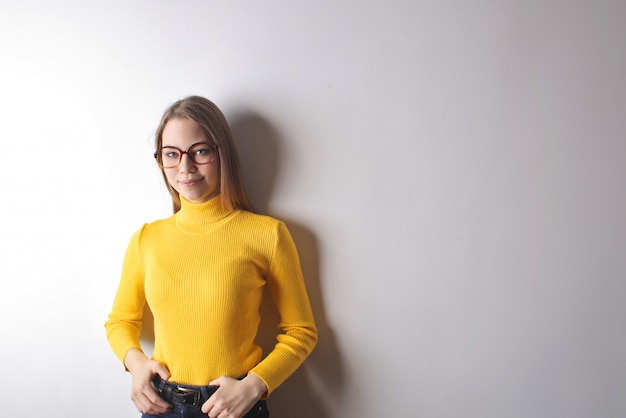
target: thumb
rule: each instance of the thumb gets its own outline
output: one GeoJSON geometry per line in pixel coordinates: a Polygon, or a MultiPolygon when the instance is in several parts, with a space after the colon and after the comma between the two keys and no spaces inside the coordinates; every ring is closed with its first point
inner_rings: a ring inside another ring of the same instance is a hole
{"type": "Polygon", "coordinates": [[[221,386],[223,378],[223,376],[221,376],[209,382],[209,385],[212,386],[221,386]]]}
{"type": "Polygon", "coordinates": [[[155,370],[156,374],[157,374],[164,380],[168,380],[170,376],[169,370],[162,364],[160,363],[158,363],[155,370]]]}

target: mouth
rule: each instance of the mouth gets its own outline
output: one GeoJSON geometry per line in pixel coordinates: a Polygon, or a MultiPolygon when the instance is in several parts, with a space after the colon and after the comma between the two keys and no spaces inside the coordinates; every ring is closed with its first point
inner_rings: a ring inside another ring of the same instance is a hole
{"type": "Polygon", "coordinates": [[[179,180],[178,182],[181,186],[186,187],[191,187],[199,183],[202,179],[193,179],[189,180],[179,180]]]}

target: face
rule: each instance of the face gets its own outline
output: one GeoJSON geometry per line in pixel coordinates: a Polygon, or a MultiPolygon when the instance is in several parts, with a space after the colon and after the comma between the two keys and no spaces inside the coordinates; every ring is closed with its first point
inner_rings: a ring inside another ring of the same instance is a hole
{"type": "MultiPolygon", "coordinates": [[[[218,195],[220,186],[218,156],[217,150],[212,149],[208,164],[196,164],[187,154],[183,154],[178,167],[163,169],[168,182],[171,186],[175,190],[188,201],[195,203],[205,202],[218,195]]],[[[202,142],[210,143],[204,135],[198,124],[194,120],[177,118],[171,120],[165,125],[162,135],[162,147],[171,146],[186,152],[192,145],[202,142]]]]}

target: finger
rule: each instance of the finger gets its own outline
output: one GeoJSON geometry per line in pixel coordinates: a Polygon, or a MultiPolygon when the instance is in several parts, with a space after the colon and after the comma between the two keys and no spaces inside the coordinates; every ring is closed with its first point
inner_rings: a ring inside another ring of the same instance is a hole
{"type": "Polygon", "coordinates": [[[228,376],[223,375],[209,382],[209,385],[214,386],[222,386],[226,385],[230,383],[238,382],[238,380],[228,376]]]}
{"type": "Polygon", "coordinates": [[[159,363],[158,364],[155,371],[162,379],[167,380],[169,379],[170,375],[169,371],[163,364],[159,363]]]}
{"type": "Polygon", "coordinates": [[[171,408],[171,405],[162,398],[150,387],[144,387],[141,391],[137,391],[132,397],[133,401],[138,409],[146,413],[153,413],[157,412],[160,413],[165,412],[171,408]]]}
{"type": "Polygon", "coordinates": [[[149,414],[154,415],[158,415],[170,412],[172,408],[171,406],[166,407],[162,407],[154,405],[150,405],[150,406],[139,409],[141,411],[140,412],[149,414]]]}
{"type": "Polygon", "coordinates": [[[208,417],[211,418],[215,418],[219,417],[220,413],[221,412],[218,412],[216,408],[214,408],[208,413],[208,417]]]}
{"type": "Polygon", "coordinates": [[[201,409],[202,412],[208,415],[210,413],[214,406],[210,397],[202,406],[201,409]]]}
{"type": "Polygon", "coordinates": [[[162,398],[151,388],[150,388],[143,394],[150,404],[162,409],[168,410],[171,406],[171,405],[162,398]]]}
{"type": "Polygon", "coordinates": [[[137,396],[134,400],[135,405],[139,412],[149,414],[158,414],[164,412],[163,408],[157,405],[153,404],[144,394],[140,394],[142,395],[137,396]]]}
{"type": "Polygon", "coordinates": [[[218,417],[223,410],[223,405],[217,404],[215,397],[211,396],[201,407],[201,411],[206,414],[211,418],[218,417]]]}
{"type": "Polygon", "coordinates": [[[209,385],[212,386],[221,386],[221,383],[223,379],[223,376],[221,376],[209,382],[209,385]]]}

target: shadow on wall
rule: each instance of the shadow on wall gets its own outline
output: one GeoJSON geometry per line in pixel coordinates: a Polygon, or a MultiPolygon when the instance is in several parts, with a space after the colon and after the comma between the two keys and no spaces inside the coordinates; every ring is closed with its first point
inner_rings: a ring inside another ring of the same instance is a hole
{"type": "MultiPolygon", "coordinates": [[[[315,234],[304,225],[295,220],[286,218],[269,210],[269,203],[273,186],[278,173],[280,152],[279,146],[281,138],[271,124],[258,115],[249,113],[235,114],[229,121],[235,141],[247,190],[253,205],[258,213],[267,214],[282,220],[287,224],[298,249],[302,267],[319,334],[318,345],[302,367],[271,395],[269,405],[272,418],[284,418],[296,416],[303,418],[324,418],[329,416],[326,405],[337,402],[340,397],[343,384],[343,370],[341,366],[341,360],[334,335],[326,319],[321,290],[319,267],[320,263],[317,242],[315,234]]],[[[262,322],[257,340],[266,354],[274,347],[278,319],[278,315],[267,290],[261,308],[262,322]]]]}

